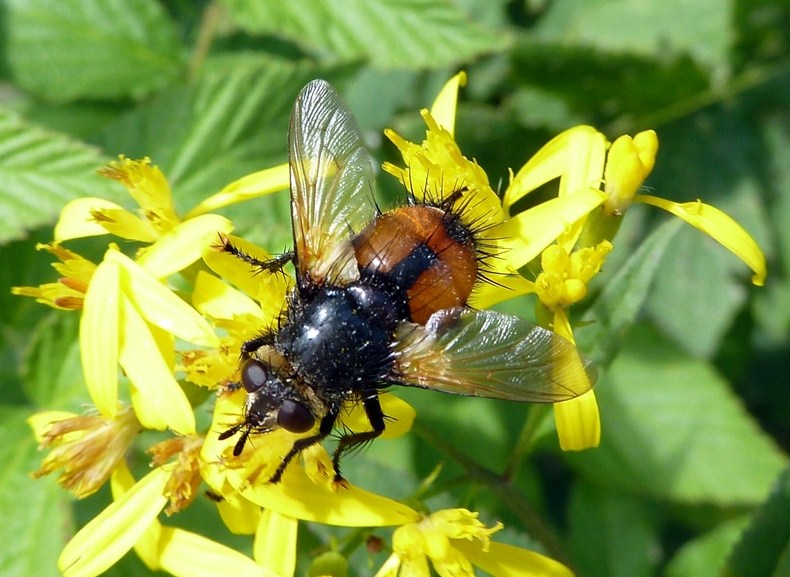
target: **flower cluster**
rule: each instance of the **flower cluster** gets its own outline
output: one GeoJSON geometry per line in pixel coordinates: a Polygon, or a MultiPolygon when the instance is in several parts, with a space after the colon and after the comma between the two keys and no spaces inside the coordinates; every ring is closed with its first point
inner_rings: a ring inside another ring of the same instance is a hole
{"type": "MultiPolygon", "coordinates": [[[[39,246],[57,257],[58,282],[14,289],[51,307],[81,312],[79,339],[85,382],[95,409],[88,414],[40,413],[29,420],[42,446],[50,450],[36,476],[60,471],[60,482],[80,498],[90,494],[110,480],[114,502],[76,534],[59,557],[65,577],[91,577],[103,572],[133,547],[148,567],[178,575],[207,574],[294,575],[298,520],[350,527],[395,527],[390,557],[378,571],[379,576],[429,576],[429,561],[440,575],[473,575],[474,565],[493,575],[570,575],[568,568],[539,554],[493,541],[490,536],[501,526],[486,527],[469,510],[451,509],[425,514],[399,502],[352,486],[336,487],[330,458],[319,444],[303,452],[276,486],[266,482],[298,435],[279,429],[233,458],[231,444],[217,437],[242,413],[243,392],[228,385],[239,382],[238,351],[245,340],[277,322],[291,285],[284,275],[251,275],[247,264],[213,248],[219,235],[230,236],[233,224],[211,210],[288,187],[288,166],[280,166],[239,179],[180,218],[164,175],[147,160],[120,159],[99,173],[124,185],[140,208],[133,212],[100,198],[83,198],[64,207],[51,244],[39,246]],[[192,504],[204,483],[215,498],[219,515],[232,533],[255,535],[252,558],[195,533],[160,522],[160,514],[172,515],[192,504]],[[71,239],[108,234],[140,245],[131,257],[110,242],[101,262],[95,263],[62,246],[71,239]],[[148,448],[153,469],[137,480],[126,462],[127,451],[142,430],[164,431],[168,437],[148,448]],[[196,417],[197,399],[185,391],[195,389],[216,393],[211,426],[200,428],[196,417]]],[[[541,323],[573,343],[569,308],[587,296],[587,284],[600,270],[629,204],[640,201],[665,209],[715,238],[753,268],[757,285],[765,278],[765,262],[757,245],[733,220],[700,201],[681,204],[637,193],[652,168],[658,144],[653,131],[619,138],[610,146],[602,134],[587,126],[572,128],[553,139],[517,172],[500,198],[493,190],[482,167],[462,154],[453,136],[457,91],[466,78],[460,73],[447,84],[431,109],[421,112],[428,129],[424,143],[410,143],[392,131],[385,133],[402,152],[405,166],[385,164],[383,169],[401,180],[415,197],[450,195],[460,182],[475,200],[468,208],[495,257],[487,264],[492,281],[475,292],[471,304],[480,308],[524,294],[536,294],[541,323]],[[557,197],[513,214],[512,206],[541,185],[559,179],[557,197]],[[539,261],[540,272],[528,279],[519,272],[539,261]]],[[[597,403],[592,392],[554,406],[561,447],[576,450],[596,446],[600,437],[597,403]]],[[[383,411],[392,418],[383,437],[401,436],[409,431],[415,411],[393,395],[382,395],[383,411]]],[[[352,431],[370,426],[355,406],[341,419],[352,431]]],[[[269,256],[241,238],[230,237],[239,250],[262,261],[269,256]]]]}

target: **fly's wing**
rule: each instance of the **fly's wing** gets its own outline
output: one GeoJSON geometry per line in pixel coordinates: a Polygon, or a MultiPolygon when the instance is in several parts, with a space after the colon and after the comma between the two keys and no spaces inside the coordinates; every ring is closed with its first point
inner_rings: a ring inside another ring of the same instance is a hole
{"type": "Polygon", "coordinates": [[[291,204],[297,278],[300,287],[309,281],[320,284],[328,281],[343,284],[358,279],[358,270],[350,237],[353,232],[357,232],[375,217],[376,210],[372,195],[374,181],[372,160],[365,148],[356,122],[338,94],[330,84],[322,80],[314,80],[303,89],[296,100],[291,117],[289,133],[291,204]]]}
{"type": "Polygon", "coordinates": [[[394,348],[397,374],[396,378],[401,384],[433,389],[449,393],[521,401],[551,403],[572,399],[588,391],[596,381],[596,373],[590,362],[582,359],[574,345],[550,331],[533,325],[521,318],[492,311],[472,311],[460,307],[436,312],[424,326],[404,321],[398,328],[394,348]]]}

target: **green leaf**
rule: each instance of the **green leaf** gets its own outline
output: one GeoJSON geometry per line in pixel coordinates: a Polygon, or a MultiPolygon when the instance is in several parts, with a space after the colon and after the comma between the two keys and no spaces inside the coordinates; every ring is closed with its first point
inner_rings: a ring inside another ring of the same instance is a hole
{"type": "Polygon", "coordinates": [[[53,222],[63,205],[67,202],[81,196],[93,196],[112,197],[116,192],[108,182],[95,174],[96,169],[106,162],[106,158],[96,149],[59,134],[48,132],[27,123],[7,111],[0,109],[0,221],[0,241],[20,237],[25,230],[53,222]]]}
{"type": "Polygon", "coordinates": [[[654,551],[660,546],[652,511],[645,502],[618,491],[579,482],[574,486],[569,507],[570,537],[570,550],[580,575],[594,575],[600,577],[651,577],[654,573],[656,561],[654,551]]]}
{"type": "Polygon", "coordinates": [[[726,575],[733,577],[781,577],[788,574],[790,567],[790,469],[786,469],[779,478],[766,502],[758,510],[751,524],[733,550],[727,562],[726,575]]]}
{"type": "Polygon", "coordinates": [[[577,344],[598,365],[604,367],[609,365],[625,339],[628,332],[639,316],[667,247],[679,229],[681,224],[676,221],[669,221],[657,228],[619,269],[617,273],[607,284],[583,319],[584,327],[577,332],[577,344]]]}
{"type": "Polygon", "coordinates": [[[721,71],[727,64],[731,40],[734,6],[732,1],[704,0],[689,2],[682,0],[667,0],[663,2],[644,2],[640,0],[567,0],[555,3],[534,30],[539,40],[563,41],[579,46],[587,46],[614,52],[641,54],[654,59],[660,53],[663,59],[683,53],[690,53],[696,60],[721,71]],[[694,22],[693,26],[678,25],[684,22],[694,22]]]}
{"type": "MultiPolygon", "coordinates": [[[[345,69],[323,69],[266,58],[252,58],[246,55],[210,59],[194,85],[167,92],[108,127],[103,140],[107,149],[133,157],[149,156],[156,165],[160,166],[171,185],[177,206],[182,214],[207,197],[241,176],[286,162],[288,121],[295,98],[306,83],[317,76],[332,80],[346,76],[345,69]]],[[[223,211],[232,218],[239,231],[254,227],[269,240],[273,237],[278,243],[271,249],[282,250],[290,244],[290,219],[286,194],[254,202],[264,202],[265,209],[251,211],[249,203],[223,211]]]]}
{"type": "Polygon", "coordinates": [[[184,65],[175,28],[159,3],[151,0],[9,0],[4,3],[3,23],[6,64],[13,80],[21,87],[47,100],[66,101],[82,98],[105,99],[124,97],[140,98],[170,82],[183,72],[184,65]]]}
{"type": "Polygon", "coordinates": [[[665,577],[721,577],[726,557],[743,532],[749,521],[749,516],[741,516],[733,520],[723,523],[711,531],[690,541],[683,545],[669,562],[665,570],[665,577]]]}
{"type": "Polygon", "coordinates": [[[31,400],[39,407],[49,409],[70,410],[80,414],[84,409],[84,405],[89,400],[85,386],[77,337],[79,321],[79,314],[59,311],[44,318],[32,336],[29,350],[22,368],[22,373],[25,391],[31,400]]]}
{"type": "Polygon", "coordinates": [[[48,477],[34,482],[28,475],[39,467],[41,455],[37,452],[34,437],[25,420],[29,413],[28,409],[3,406],[0,411],[0,460],[3,464],[0,474],[0,517],[3,521],[0,525],[0,543],[4,544],[0,549],[0,565],[4,577],[55,577],[61,574],[56,567],[56,561],[64,542],[64,537],[74,531],[69,513],[67,494],[59,488],[54,479],[48,477]]]}
{"type": "MultiPolygon", "coordinates": [[[[584,123],[613,122],[605,131],[614,135],[638,126],[651,127],[656,117],[665,122],[667,114],[673,119],[677,113],[677,107],[693,100],[709,87],[709,78],[700,65],[686,57],[672,56],[660,61],[652,57],[627,52],[613,53],[600,48],[536,40],[534,36],[525,36],[516,46],[513,53],[515,80],[538,92],[559,95],[569,108],[569,112],[584,117],[584,123]]],[[[521,111],[520,116],[533,123],[536,111],[521,111]]],[[[555,104],[549,108],[549,115],[556,108],[555,104]]]]}
{"type": "Polygon", "coordinates": [[[224,0],[236,24],[252,34],[273,34],[287,38],[324,61],[350,61],[365,59],[380,67],[401,68],[435,68],[457,64],[482,54],[500,50],[505,47],[506,35],[489,30],[478,24],[453,3],[446,0],[333,0],[317,0],[308,4],[289,0],[270,0],[266,2],[248,2],[244,0],[224,0]]]}
{"type": "MultiPolygon", "coordinates": [[[[602,442],[598,449],[567,456],[584,474],[600,483],[676,502],[689,504],[750,505],[760,502],[768,492],[771,483],[787,460],[771,439],[763,433],[720,377],[706,363],[689,358],[655,333],[643,329],[632,331],[624,348],[596,388],[602,419],[602,442]]],[[[689,333],[695,330],[694,325],[689,325],[689,333]]]]}

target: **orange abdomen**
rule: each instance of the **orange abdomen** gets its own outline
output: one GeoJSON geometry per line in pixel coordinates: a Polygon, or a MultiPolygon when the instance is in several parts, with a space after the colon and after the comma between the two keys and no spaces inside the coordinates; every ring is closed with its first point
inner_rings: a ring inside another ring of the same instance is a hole
{"type": "Polygon", "coordinates": [[[473,235],[455,216],[435,207],[423,205],[408,205],[383,214],[352,240],[361,273],[379,276],[407,295],[409,311],[412,321],[422,324],[436,311],[466,304],[477,278],[478,266],[473,235]]]}

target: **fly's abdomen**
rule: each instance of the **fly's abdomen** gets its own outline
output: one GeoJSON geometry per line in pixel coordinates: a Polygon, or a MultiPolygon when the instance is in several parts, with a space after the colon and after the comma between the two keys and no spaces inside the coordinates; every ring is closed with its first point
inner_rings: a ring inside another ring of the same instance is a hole
{"type": "Polygon", "coordinates": [[[478,266],[473,236],[454,216],[439,208],[425,205],[410,205],[382,214],[352,240],[362,277],[389,288],[395,300],[405,303],[411,320],[423,324],[436,311],[466,304],[477,278],[478,266]]]}

